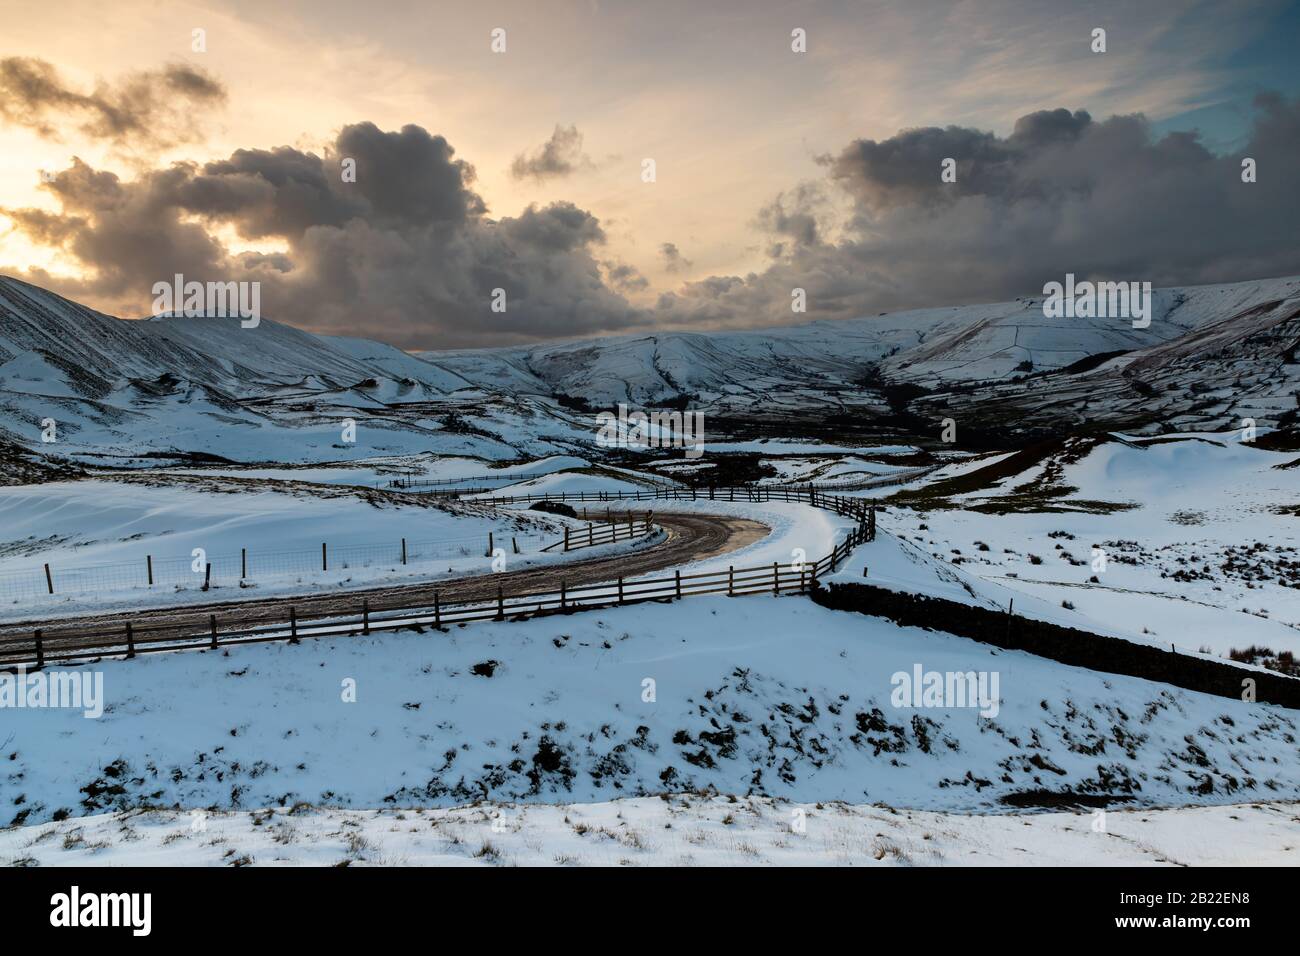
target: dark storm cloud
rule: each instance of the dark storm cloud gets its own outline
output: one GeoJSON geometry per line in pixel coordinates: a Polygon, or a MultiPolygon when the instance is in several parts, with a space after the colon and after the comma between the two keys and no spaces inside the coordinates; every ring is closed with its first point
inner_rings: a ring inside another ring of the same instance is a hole
{"type": "MultiPolygon", "coordinates": [[[[824,177],[786,189],[756,213],[770,259],[763,269],[743,276],[712,276],[658,296],[655,309],[636,308],[623,297],[647,289],[646,277],[606,251],[606,233],[593,213],[567,202],[528,207],[517,216],[493,219],[473,187],[474,172],[445,139],[414,126],[386,132],[367,122],[349,126],[320,154],[297,149],[240,150],[217,162],[175,164],[123,179],[77,160],[42,185],[63,210],[4,209],[13,229],[80,264],[85,278],[72,280],[29,269],[30,280],[110,311],[144,314],[153,284],[178,272],[195,279],[261,280],[263,314],[321,332],[371,337],[413,348],[507,344],[655,326],[738,327],[868,315],[904,308],[1001,300],[1034,293],[1066,274],[1176,286],[1300,273],[1300,192],[1294,185],[1294,161],[1300,153],[1300,100],[1260,95],[1248,146],[1231,156],[1210,152],[1192,132],[1157,136],[1141,115],[1095,120],[1083,111],[1051,110],[1024,115],[1006,136],[957,127],[906,130],[883,141],[859,140],[821,161],[824,177]],[[228,233],[284,246],[281,252],[232,254],[220,237],[228,233]],[[1242,183],[1240,165],[1246,156],[1258,162],[1258,182],[1242,183]],[[806,290],[808,313],[791,313],[791,290],[806,290]],[[941,182],[941,160],[956,160],[957,182],[941,182]],[[504,314],[490,309],[498,288],[507,296],[504,314]],[[356,182],[344,181],[345,163],[355,163],[356,182]]],[[[674,243],[658,249],[669,271],[686,263],[674,243]]]]}
{"type": "Polygon", "coordinates": [[[492,220],[471,185],[475,174],[444,139],[413,125],[391,133],[363,123],[346,127],[321,155],[289,148],[237,151],[225,160],[205,164],[179,163],[125,180],[77,161],[43,186],[63,204],[63,217],[28,209],[5,210],[15,227],[36,241],[57,246],[83,266],[89,278],[70,281],[31,271],[33,281],[99,305],[133,302],[136,315],[147,310],[152,284],[178,273],[197,280],[260,280],[264,315],[322,332],[377,338],[405,347],[463,346],[526,341],[623,329],[646,318],[605,282],[594,252],[605,245],[605,233],[594,215],[568,202],[529,207],[518,216],[492,220]],[[243,238],[283,241],[285,253],[232,255],[216,236],[221,227],[233,228],[243,238]],[[505,290],[506,312],[491,311],[496,289],[505,290]],[[356,181],[344,181],[344,160],[355,161],[356,181]]]}
{"type": "Polygon", "coordinates": [[[1069,147],[1089,128],[1092,119],[1087,112],[1060,109],[1024,115],[1016,123],[1012,134],[1004,139],[993,134],[955,126],[906,130],[883,142],[858,140],[828,161],[832,176],[865,208],[878,211],[900,206],[924,206],[947,202],[961,196],[1000,196],[1028,186],[1021,174],[1025,163],[1055,146],[1069,147]],[[956,182],[943,182],[940,177],[941,166],[948,158],[954,161],[956,182]]]}
{"type": "Polygon", "coordinates": [[[664,264],[665,271],[672,273],[689,270],[693,265],[692,261],[683,256],[675,243],[667,242],[661,244],[659,252],[664,264]]]}
{"type": "Polygon", "coordinates": [[[848,219],[834,239],[827,237],[815,186],[779,196],[758,217],[760,227],[772,237],[770,266],[758,274],[705,279],[660,298],[660,322],[672,324],[746,325],[788,323],[806,318],[790,311],[791,289],[805,288],[810,318],[844,318],[903,308],[999,300],[1040,292],[1044,283],[1070,272],[1080,276],[1150,281],[1156,286],[1224,282],[1300,272],[1300,244],[1294,236],[1300,201],[1294,180],[1295,157],[1300,154],[1300,101],[1271,94],[1259,96],[1249,145],[1236,154],[1220,155],[1205,149],[1195,133],[1181,132],[1158,137],[1143,116],[1116,116],[1096,122],[1084,111],[1051,110],[1022,116],[1008,137],[957,127],[906,130],[884,141],[860,140],[824,160],[828,189],[840,189],[849,206],[848,219]],[[1242,183],[1242,160],[1248,156],[1258,163],[1258,182],[1242,183]],[[941,183],[941,160],[956,159],[957,182],[941,183]]]}
{"type": "Polygon", "coordinates": [[[803,183],[793,189],[780,194],[770,203],[761,209],[757,218],[759,228],[775,237],[776,241],[769,247],[769,255],[778,259],[792,246],[796,248],[816,246],[820,240],[817,215],[825,203],[825,197],[819,183],[803,183]]]}
{"type": "Polygon", "coordinates": [[[139,147],[167,146],[200,138],[200,132],[191,111],[225,102],[227,92],[220,82],[199,69],[183,64],[170,65],[162,69],[131,74],[115,84],[100,84],[89,94],[70,88],[50,63],[35,58],[11,57],[0,59],[0,120],[33,129],[43,136],[56,139],[59,126],[75,122],[83,134],[120,145],[139,147]]]}
{"type": "Polygon", "coordinates": [[[633,265],[616,261],[608,261],[601,264],[605,267],[607,281],[616,289],[622,292],[629,293],[641,292],[649,288],[649,282],[633,265]]]}
{"type": "Polygon", "coordinates": [[[511,167],[511,175],[516,179],[532,178],[538,180],[568,176],[580,168],[592,166],[592,161],[582,152],[583,136],[574,125],[567,128],[557,125],[551,137],[530,155],[522,153],[515,157],[511,167]]]}

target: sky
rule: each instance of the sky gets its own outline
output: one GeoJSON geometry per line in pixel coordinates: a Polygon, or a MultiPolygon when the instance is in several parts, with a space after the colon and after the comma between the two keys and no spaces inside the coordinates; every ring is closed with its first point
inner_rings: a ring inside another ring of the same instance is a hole
{"type": "Polygon", "coordinates": [[[1300,273],[1300,194],[1294,179],[1300,154],[1300,5],[1282,0],[1119,2],[858,2],[531,0],[527,2],[173,2],[61,0],[0,3],[0,269],[117,316],[149,315],[154,283],[173,278],[261,282],[263,314],[316,332],[376,338],[410,350],[508,345],[613,333],[758,327],[1031,295],[1064,273],[1176,285],[1300,273]],[[955,160],[956,182],[941,182],[943,160],[955,160]],[[1255,160],[1256,181],[1241,182],[1244,158],[1255,160]],[[802,289],[807,312],[793,312],[794,290],[802,289]]]}

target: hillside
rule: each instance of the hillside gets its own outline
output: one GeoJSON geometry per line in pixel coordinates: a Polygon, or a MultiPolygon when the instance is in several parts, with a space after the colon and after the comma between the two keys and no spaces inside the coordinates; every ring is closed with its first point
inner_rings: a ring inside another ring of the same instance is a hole
{"type": "Polygon", "coordinates": [[[1294,426],[1300,389],[1300,280],[1289,278],[1156,291],[1150,328],[1134,329],[1128,319],[1045,319],[1041,302],[1032,298],[1006,303],[918,311],[744,332],[635,335],[522,348],[411,353],[366,340],[315,335],[266,319],[247,329],[235,319],[168,317],[133,322],[109,317],[17,280],[0,278],[0,436],[36,448],[44,419],[56,420],[60,453],[131,465],[142,452],[206,455],[244,463],[284,458],[288,447],[300,461],[433,451],[500,459],[593,451],[592,412],[625,403],[635,407],[684,402],[710,416],[712,441],[773,423],[829,438],[834,433],[937,436],[945,417],[960,423],[960,443],[989,433],[1034,435],[1103,425],[1147,432],[1164,429],[1221,428],[1248,416],[1264,426],[1294,426]],[[343,424],[351,419],[363,436],[355,445],[343,437],[343,424]]]}

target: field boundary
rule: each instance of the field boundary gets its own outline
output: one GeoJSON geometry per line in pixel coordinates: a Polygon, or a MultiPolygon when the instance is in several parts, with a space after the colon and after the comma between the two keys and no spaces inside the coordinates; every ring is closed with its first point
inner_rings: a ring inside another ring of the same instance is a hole
{"type": "MultiPolygon", "coordinates": [[[[678,570],[668,577],[617,579],[569,588],[563,581],[557,590],[508,594],[499,586],[495,601],[442,602],[435,589],[433,600],[372,613],[367,600],[362,601],[360,614],[299,619],[291,603],[285,621],[251,628],[223,629],[215,614],[209,615],[208,629],[177,635],[168,626],[136,626],[128,614],[120,631],[77,640],[76,644],[47,642],[42,628],[35,628],[30,639],[6,638],[0,648],[0,669],[33,668],[112,657],[135,658],[138,654],[185,650],[216,650],[234,645],[280,641],[295,643],[307,638],[366,635],[379,631],[449,627],[480,620],[515,621],[541,615],[656,601],[669,601],[700,594],[804,594],[814,587],[819,576],[835,571],[855,546],[874,539],[876,531],[875,505],[863,500],[801,490],[729,488],[727,498],[717,497],[712,500],[801,501],[856,519],[857,525],[821,559],[803,564],[774,564],[684,575],[678,570]]],[[[667,497],[689,498],[691,489],[667,489],[667,497]]],[[[553,493],[547,500],[562,500],[567,496],[553,493]]]]}
{"type": "Polygon", "coordinates": [[[1159,682],[1217,696],[1241,700],[1246,679],[1254,680],[1255,700],[1300,710],[1300,681],[1271,671],[1259,671],[1097,633],[940,598],[906,593],[857,582],[836,583],[811,588],[811,599],[821,607],[885,618],[900,626],[924,627],[1006,649],[1025,651],[1063,664],[1159,682]]]}

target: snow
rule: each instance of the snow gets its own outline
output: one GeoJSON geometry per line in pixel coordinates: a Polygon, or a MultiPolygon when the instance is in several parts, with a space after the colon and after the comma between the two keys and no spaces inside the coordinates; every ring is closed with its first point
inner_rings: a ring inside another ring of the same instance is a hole
{"type": "MultiPolygon", "coordinates": [[[[550,456],[533,461],[502,466],[480,459],[455,456],[436,456],[422,455],[371,458],[312,467],[249,467],[167,468],[164,473],[205,475],[388,488],[393,480],[430,481],[443,482],[435,488],[454,488],[462,484],[499,486],[516,482],[521,475],[531,476],[556,471],[584,468],[590,464],[586,459],[568,455],[550,456]]],[[[416,491],[424,486],[414,485],[416,491]]]]}
{"type": "Polygon", "coordinates": [[[150,805],[247,809],[308,803],[349,808],[392,806],[452,807],[475,800],[580,803],[710,788],[804,802],[836,800],[942,811],[1006,811],[1002,798],[1027,791],[1073,789],[1120,805],[1158,806],[1300,799],[1296,714],[1273,706],[1210,696],[1138,679],[1101,674],[863,615],[826,610],[799,596],[719,596],[437,631],[390,633],[159,655],[103,663],[104,717],[94,721],[73,710],[17,708],[5,713],[5,807],[13,824],[46,822],[61,807],[76,815],[150,805]],[[930,670],[1000,674],[998,712],[992,720],[965,706],[895,707],[892,676],[920,664],[930,670]]]}
{"type": "MultiPolygon", "coordinates": [[[[1263,450],[1222,434],[1177,436],[1158,444],[1099,443],[1080,462],[1065,465],[1058,484],[1077,490],[1062,500],[1066,511],[1001,513],[949,509],[918,512],[896,508],[880,514],[880,527],[905,543],[903,550],[859,558],[843,572],[844,579],[860,579],[867,562],[873,582],[898,589],[984,603],[1005,608],[1013,598],[1018,613],[1065,625],[1195,653],[1205,649],[1218,656],[1253,645],[1300,653],[1300,579],[1292,562],[1300,560],[1300,521],[1274,511],[1276,505],[1298,499],[1296,471],[1276,468],[1296,456],[1263,450]],[[1068,510],[1070,500],[1117,501],[1137,507],[1106,513],[1068,510]],[[1094,545],[1106,554],[1105,571],[1094,570],[1094,545]]],[[[1039,464],[995,487],[956,498],[967,505],[995,502],[1045,470],[1039,464]]]]}
{"type": "MultiPolygon", "coordinates": [[[[0,488],[0,596],[10,617],[186,602],[200,597],[191,551],[203,547],[221,597],[279,594],[487,572],[486,535],[521,541],[511,567],[566,558],[534,550],[558,538],[561,519],[475,501],[365,501],[366,489],[402,477],[492,485],[495,494],[641,491],[646,475],[601,465],[594,420],[551,396],[585,397],[596,411],[685,395],[706,412],[706,453],[757,453],[785,480],[851,484],[910,471],[890,461],[916,446],[821,442],[797,433],[808,417],[885,411],[882,394],[861,384],[867,368],[939,391],[911,410],[971,421],[990,396],[1000,416],[1069,415],[1070,387],[1092,411],[1145,401],[1125,380],[1074,373],[1012,381],[1022,361],[1046,371],[1103,351],[1131,350],[1111,363],[1154,385],[1146,417],[1201,430],[1149,440],[1131,434],[1070,445],[983,489],[879,513],[879,540],[858,549],[834,577],[949,598],[1167,648],[1219,657],[1251,644],[1300,653],[1300,533],[1295,455],[1270,452],[1203,424],[1277,415],[1293,407],[1294,365],[1251,370],[1275,354],[1247,337],[1285,322],[1290,305],[1238,323],[1237,312],[1296,296],[1296,278],[1159,291],[1150,330],[1108,320],[1046,321],[1035,299],[747,332],[641,334],[515,349],[410,355],[377,342],[312,335],[265,319],[254,331],[217,319],[120,322],[20,282],[0,278],[0,434],[43,452],[137,469],[137,475],[0,488]],[[752,410],[791,422],[786,438],[710,441],[710,415],[741,421],[752,410]],[[256,588],[234,589],[240,548],[248,549],[256,588]],[[1221,356],[1225,373],[1189,382],[1184,369],[1221,356]],[[50,563],[60,594],[45,598],[43,563],[50,563]],[[45,417],[58,423],[57,442],[39,441],[45,417]],[[329,541],[331,572],[317,571],[320,542],[329,541]],[[151,554],[158,586],[138,587],[151,554]],[[229,462],[199,468],[189,451],[229,462]],[[397,564],[403,537],[414,562],[397,564]]],[[[826,610],[799,596],[705,597],[526,620],[98,662],[109,700],[102,720],[59,709],[6,709],[0,735],[5,767],[0,804],[0,861],[79,862],[523,863],[1291,863],[1300,785],[1296,712],[1081,669],[875,618],[826,610]],[[998,675],[997,714],[951,705],[913,709],[894,704],[891,677],[917,669],[998,675]],[[1103,832],[1089,813],[1011,813],[1010,803],[1068,791],[1108,804],[1103,832]],[[189,831],[189,809],[215,807],[205,834],[189,831]]],[[[812,562],[844,537],[853,522],[803,504],[703,500],[643,502],[644,507],[751,517],[772,528],[760,541],[681,567],[685,573],[812,562]]],[[[1007,461],[1009,454],[939,454],[943,466],[903,487],[912,492],[1007,461]]],[[[675,458],[650,462],[668,475],[715,465],[675,458]]]]}
{"type": "MultiPolygon", "coordinates": [[[[372,504],[338,488],[330,497],[313,490],[208,483],[160,486],[96,479],[0,488],[0,525],[6,528],[6,541],[0,548],[0,619],[27,616],[37,607],[46,618],[111,605],[153,606],[216,598],[232,599],[388,582],[419,581],[492,572],[494,558],[487,554],[488,533],[492,531],[510,569],[563,561],[575,556],[540,550],[560,539],[565,519],[524,510],[498,512],[471,504],[439,504],[434,499],[413,497],[410,504],[372,504]],[[205,563],[211,563],[214,593],[202,593],[205,563]],[[241,549],[246,549],[249,588],[237,587],[242,570],[241,549]],[[48,596],[43,565],[50,564],[56,593],[48,596]],[[321,542],[327,543],[330,571],[321,570],[321,542]],[[146,556],[152,556],[155,587],[148,588],[146,556]],[[401,564],[401,540],[406,539],[408,564],[401,564]],[[203,562],[194,570],[196,547],[204,550],[203,562]],[[513,554],[512,537],[523,553],[513,554]]],[[[627,541],[580,552],[585,559],[629,547],[627,541]]]]}
{"type": "Polygon", "coordinates": [[[872,446],[858,445],[848,446],[839,444],[802,441],[793,439],[773,438],[760,440],[711,442],[708,446],[710,451],[721,453],[736,453],[741,452],[777,455],[906,455],[916,453],[920,449],[911,445],[878,445],[872,446]]]}
{"type": "Polygon", "coordinates": [[[647,482],[613,477],[608,475],[568,471],[562,471],[536,478],[506,485],[486,492],[466,496],[466,501],[499,496],[551,495],[585,493],[589,494],[607,492],[634,492],[647,490],[647,482]]]}
{"type": "Polygon", "coordinates": [[[331,810],[310,808],[188,813],[164,810],[106,814],[0,831],[0,863],[51,866],[331,866],[346,862],[350,866],[801,866],[1294,866],[1300,849],[1300,809],[1293,803],[1251,804],[1154,810],[985,815],[912,811],[842,803],[792,803],[762,798],[682,795],[580,804],[486,804],[450,809],[331,810]]]}

